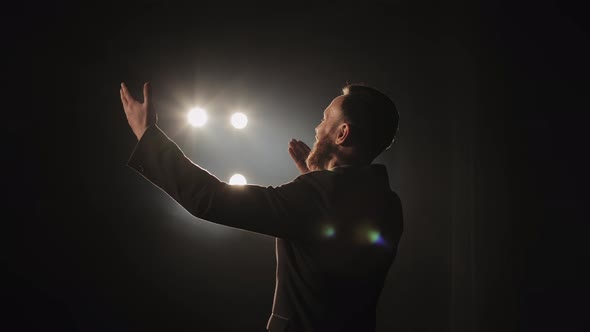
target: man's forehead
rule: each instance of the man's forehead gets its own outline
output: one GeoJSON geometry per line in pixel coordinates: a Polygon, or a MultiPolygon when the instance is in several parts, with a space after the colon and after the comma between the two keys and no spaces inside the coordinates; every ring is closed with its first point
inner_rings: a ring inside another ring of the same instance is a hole
{"type": "Polygon", "coordinates": [[[334,113],[339,111],[344,97],[345,96],[341,95],[333,99],[332,101],[324,111],[324,115],[326,115],[329,113],[334,113]]]}

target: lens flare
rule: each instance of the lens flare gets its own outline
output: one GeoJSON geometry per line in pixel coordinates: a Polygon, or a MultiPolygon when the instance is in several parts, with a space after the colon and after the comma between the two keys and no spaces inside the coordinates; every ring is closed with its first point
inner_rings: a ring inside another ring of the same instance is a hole
{"type": "Polygon", "coordinates": [[[335,235],[335,231],[334,227],[330,225],[325,225],[322,232],[325,237],[329,237],[330,238],[334,236],[335,235]]]}
{"type": "Polygon", "coordinates": [[[367,234],[368,239],[371,244],[382,245],[380,246],[386,245],[386,243],[379,232],[374,230],[370,230],[367,234]]]}

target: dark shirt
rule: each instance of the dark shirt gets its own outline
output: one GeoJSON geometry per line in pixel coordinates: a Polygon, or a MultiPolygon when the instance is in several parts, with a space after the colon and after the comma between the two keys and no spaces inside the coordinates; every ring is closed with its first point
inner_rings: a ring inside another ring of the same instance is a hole
{"type": "Polygon", "coordinates": [[[188,159],[176,144],[155,125],[145,131],[129,159],[128,165],[169,195],[194,216],[216,223],[276,237],[277,268],[275,293],[272,312],[267,327],[271,332],[290,331],[375,331],[376,307],[387,273],[394,259],[403,229],[401,202],[397,194],[390,189],[387,171],[384,165],[376,164],[364,166],[340,166],[330,170],[310,172],[278,187],[253,185],[233,186],[221,181],[188,159]]]}

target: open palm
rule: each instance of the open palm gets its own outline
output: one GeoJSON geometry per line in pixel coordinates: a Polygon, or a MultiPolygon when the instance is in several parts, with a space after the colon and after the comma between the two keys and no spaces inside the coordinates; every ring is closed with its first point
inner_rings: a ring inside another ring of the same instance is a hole
{"type": "Polygon", "coordinates": [[[135,99],[128,90],[127,86],[123,82],[121,85],[120,93],[123,106],[128,122],[137,139],[140,140],[144,132],[149,126],[157,124],[157,114],[153,106],[151,95],[151,86],[149,82],[143,84],[143,93],[144,101],[140,102],[135,99]]]}

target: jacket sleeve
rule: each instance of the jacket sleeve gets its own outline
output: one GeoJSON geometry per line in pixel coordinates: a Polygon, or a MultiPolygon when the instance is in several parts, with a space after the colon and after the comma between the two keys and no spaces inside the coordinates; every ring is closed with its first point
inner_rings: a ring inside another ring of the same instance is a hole
{"type": "Polygon", "coordinates": [[[204,169],[191,162],[174,142],[170,139],[156,126],[152,126],[147,129],[130,156],[127,165],[168,194],[190,213],[197,217],[211,222],[254,232],[282,238],[293,239],[305,236],[310,231],[311,221],[322,214],[322,195],[312,183],[301,180],[301,176],[293,181],[278,187],[265,187],[254,185],[233,186],[221,181],[204,169]]]}

